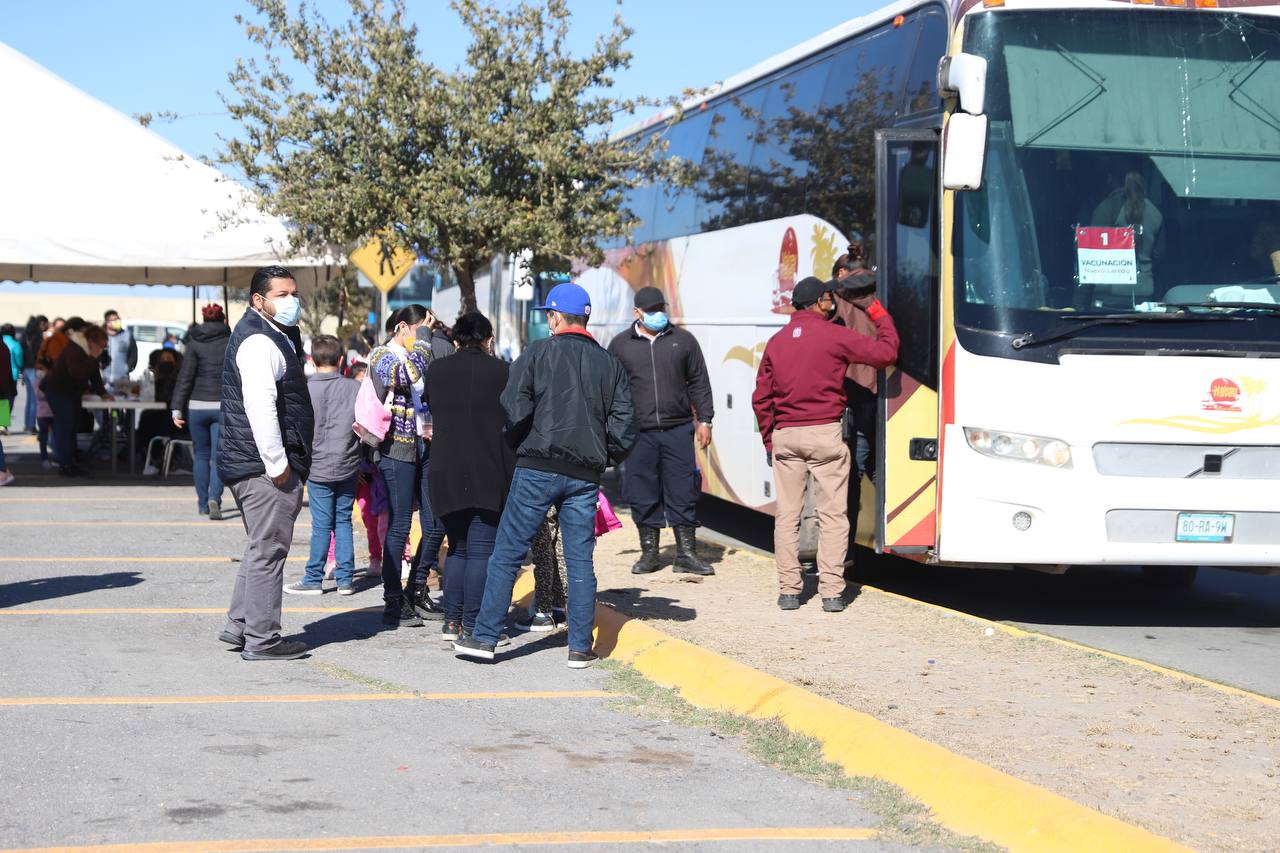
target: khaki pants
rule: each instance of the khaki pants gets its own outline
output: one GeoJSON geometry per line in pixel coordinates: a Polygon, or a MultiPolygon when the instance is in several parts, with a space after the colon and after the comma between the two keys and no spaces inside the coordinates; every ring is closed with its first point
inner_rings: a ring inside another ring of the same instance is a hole
{"type": "Polygon", "coordinates": [[[842,596],[844,590],[843,567],[848,545],[847,492],[851,466],[850,452],[842,437],[841,424],[837,422],[828,425],[780,428],[773,433],[773,472],[776,491],[775,537],[774,545],[781,594],[800,594],[804,585],[799,558],[799,531],[807,475],[812,475],[816,491],[816,510],[819,526],[818,559],[820,595],[825,598],[842,596]]]}

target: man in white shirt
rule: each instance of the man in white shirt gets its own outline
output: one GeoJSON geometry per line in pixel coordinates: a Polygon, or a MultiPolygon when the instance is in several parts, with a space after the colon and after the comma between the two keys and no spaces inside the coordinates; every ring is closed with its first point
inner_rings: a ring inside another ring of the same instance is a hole
{"type": "Polygon", "coordinates": [[[219,639],[241,650],[244,660],[286,660],[304,656],[307,647],[301,642],[284,640],[280,637],[283,572],[311,463],[314,415],[299,352],[297,286],[290,271],[282,267],[266,267],[255,272],[250,289],[250,308],[237,325],[227,346],[223,372],[218,451],[218,475],[229,487],[240,510],[248,540],[235,582],[227,623],[219,639]]]}

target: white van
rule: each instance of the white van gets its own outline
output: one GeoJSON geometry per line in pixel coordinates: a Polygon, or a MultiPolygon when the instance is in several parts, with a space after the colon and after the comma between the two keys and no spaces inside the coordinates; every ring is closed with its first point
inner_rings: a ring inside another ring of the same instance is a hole
{"type": "Polygon", "coordinates": [[[153,321],[130,321],[126,326],[137,345],[138,359],[134,369],[130,374],[130,380],[138,381],[148,366],[151,353],[162,348],[167,336],[174,335],[179,342],[177,346],[179,351],[183,350],[188,327],[177,323],[153,321]]]}

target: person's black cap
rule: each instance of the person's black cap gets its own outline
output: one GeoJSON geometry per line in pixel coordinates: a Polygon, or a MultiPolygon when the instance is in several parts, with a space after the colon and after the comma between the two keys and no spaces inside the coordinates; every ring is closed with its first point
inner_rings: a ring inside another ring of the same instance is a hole
{"type": "Polygon", "coordinates": [[[660,289],[650,286],[646,286],[636,292],[634,300],[634,306],[643,311],[648,311],[660,305],[665,305],[666,298],[660,289]]]}
{"type": "Polygon", "coordinates": [[[830,284],[815,277],[811,276],[800,281],[793,289],[791,300],[792,306],[796,308],[806,308],[818,302],[824,293],[829,292],[832,288],[830,284]]]}
{"type": "Polygon", "coordinates": [[[842,280],[834,280],[830,283],[833,289],[842,293],[853,293],[859,295],[874,292],[878,283],[878,278],[876,272],[870,269],[863,267],[854,270],[842,280]]]}

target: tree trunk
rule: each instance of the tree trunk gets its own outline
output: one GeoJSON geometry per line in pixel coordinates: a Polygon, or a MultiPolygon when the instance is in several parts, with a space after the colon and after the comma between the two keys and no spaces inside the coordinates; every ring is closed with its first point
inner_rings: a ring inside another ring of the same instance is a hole
{"type": "Polygon", "coordinates": [[[456,266],[453,271],[460,289],[460,309],[462,313],[473,312],[478,310],[475,292],[475,282],[469,266],[456,266]]]}

